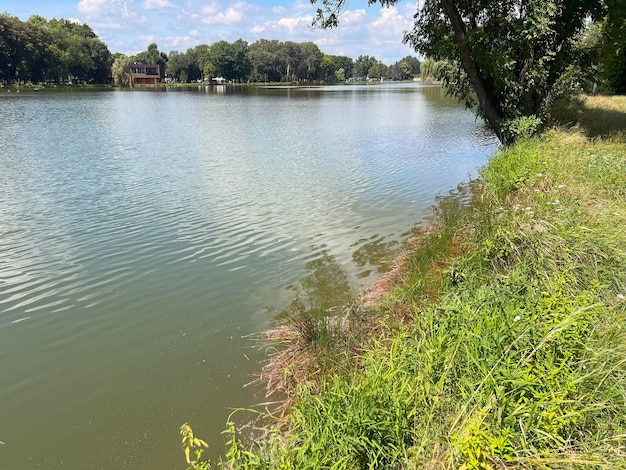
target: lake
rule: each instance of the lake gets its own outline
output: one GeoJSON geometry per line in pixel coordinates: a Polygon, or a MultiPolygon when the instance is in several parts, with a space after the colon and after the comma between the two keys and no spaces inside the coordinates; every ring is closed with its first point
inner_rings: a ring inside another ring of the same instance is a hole
{"type": "Polygon", "coordinates": [[[297,295],[307,294],[303,279],[316,280],[315,292],[340,297],[356,292],[380,275],[380,262],[389,256],[414,225],[427,216],[437,194],[445,194],[477,173],[497,147],[497,141],[470,112],[443,95],[439,88],[408,84],[303,88],[200,87],[188,89],[117,91],[0,93],[0,417],[0,468],[15,469],[161,469],[186,468],[177,429],[187,420],[211,446],[206,455],[216,457],[224,450],[222,431],[232,408],[247,407],[266,400],[257,388],[248,386],[267,354],[249,336],[271,327],[273,317],[297,295]]]}

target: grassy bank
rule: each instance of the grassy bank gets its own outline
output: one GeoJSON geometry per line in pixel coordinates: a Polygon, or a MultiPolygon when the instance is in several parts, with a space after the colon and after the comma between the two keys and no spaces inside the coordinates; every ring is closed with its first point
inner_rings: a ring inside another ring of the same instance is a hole
{"type": "MultiPolygon", "coordinates": [[[[626,468],[626,135],[612,126],[626,115],[626,101],[585,99],[562,107],[560,121],[571,129],[552,130],[537,139],[522,142],[494,157],[467,194],[441,198],[435,207],[432,228],[419,232],[407,243],[401,263],[377,285],[378,295],[365,295],[347,310],[345,318],[333,319],[309,315],[296,305],[280,335],[286,343],[282,354],[264,369],[264,379],[278,396],[284,398],[284,408],[263,416],[262,429],[227,429],[228,459],[216,467],[265,469],[468,468],[626,468]]],[[[186,428],[183,440],[195,468],[212,468],[193,453],[203,446],[186,428]]]]}

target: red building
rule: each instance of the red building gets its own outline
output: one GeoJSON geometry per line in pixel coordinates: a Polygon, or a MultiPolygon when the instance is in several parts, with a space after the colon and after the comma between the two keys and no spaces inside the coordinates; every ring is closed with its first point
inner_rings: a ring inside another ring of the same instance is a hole
{"type": "Polygon", "coordinates": [[[131,75],[133,84],[157,84],[160,80],[160,70],[159,65],[147,64],[142,64],[134,63],[129,66],[129,72],[131,75]]]}

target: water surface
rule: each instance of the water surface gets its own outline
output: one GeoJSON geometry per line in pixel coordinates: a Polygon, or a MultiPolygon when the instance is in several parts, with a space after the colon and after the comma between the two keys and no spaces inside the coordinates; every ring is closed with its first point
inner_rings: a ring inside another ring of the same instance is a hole
{"type": "Polygon", "coordinates": [[[246,337],[269,327],[273,316],[288,304],[302,279],[318,270],[328,282],[319,288],[338,294],[355,291],[377,276],[377,264],[414,224],[426,215],[436,193],[445,193],[474,174],[496,147],[496,141],[469,112],[443,96],[438,88],[409,85],[299,89],[198,88],[191,91],[162,91],[0,94],[0,297],[0,441],[0,468],[160,469],[185,468],[177,428],[187,420],[210,444],[213,457],[223,450],[221,432],[231,407],[247,407],[263,399],[248,383],[264,356],[246,337]]]}

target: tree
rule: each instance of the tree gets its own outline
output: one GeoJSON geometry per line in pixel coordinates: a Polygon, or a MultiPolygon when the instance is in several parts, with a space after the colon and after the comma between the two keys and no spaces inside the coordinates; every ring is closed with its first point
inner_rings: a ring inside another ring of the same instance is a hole
{"type": "Polygon", "coordinates": [[[401,60],[392,65],[390,68],[391,77],[395,80],[405,80],[413,78],[419,75],[420,71],[420,61],[415,57],[410,56],[406,56],[401,60]]]}
{"type": "Polygon", "coordinates": [[[195,46],[194,51],[194,55],[197,62],[197,66],[201,76],[201,78],[208,79],[210,80],[213,76],[214,70],[212,71],[210,70],[215,69],[211,63],[210,52],[210,46],[205,44],[195,46]]]}
{"type": "Polygon", "coordinates": [[[113,55],[114,61],[111,72],[115,85],[119,87],[132,87],[132,77],[129,71],[129,67],[132,62],[131,58],[121,53],[117,53],[113,55]]]}
{"type": "Polygon", "coordinates": [[[53,58],[53,65],[51,73],[57,81],[67,78],[90,82],[106,82],[110,75],[112,57],[106,45],[98,38],[93,30],[87,25],[64,19],[53,19],[47,22],[42,17],[32,17],[29,22],[41,23],[50,33],[52,40],[51,51],[53,58]]]}
{"type": "Polygon", "coordinates": [[[33,16],[23,23],[18,18],[0,15],[0,77],[11,82],[15,80],[39,82],[52,80],[57,82],[70,78],[93,82],[105,82],[110,78],[111,56],[106,44],[100,41],[89,26],[64,19],[48,21],[40,16],[33,16]]]}
{"type": "Polygon", "coordinates": [[[257,81],[284,81],[321,80],[326,76],[333,75],[335,71],[329,72],[332,66],[316,44],[310,42],[298,43],[290,41],[284,42],[273,40],[260,39],[249,46],[249,57],[251,65],[252,78],[257,81]]]}
{"type": "Polygon", "coordinates": [[[439,70],[442,65],[442,63],[429,58],[420,63],[420,77],[423,82],[428,82],[436,80],[439,76],[439,70]]]}
{"type": "Polygon", "coordinates": [[[299,47],[301,52],[301,63],[298,69],[299,73],[298,77],[301,79],[310,80],[317,80],[321,78],[321,66],[324,55],[316,44],[312,42],[299,43],[299,47]]]}
{"type": "Polygon", "coordinates": [[[168,55],[168,61],[166,67],[165,75],[170,77],[179,79],[180,81],[185,82],[187,75],[186,71],[187,65],[185,56],[176,50],[172,50],[168,55]]]}
{"type": "Polygon", "coordinates": [[[7,15],[0,15],[0,77],[10,83],[14,81],[44,81],[47,66],[50,61],[50,54],[48,48],[51,42],[50,36],[40,22],[23,22],[16,17],[11,17],[7,15]]]}
{"type": "MultiPolygon", "coordinates": [[[[560,79],[575,58],[573,44],[577,34],[583,29],[587,18],[597,18],[605,13],[603,0],[513,0],[506,2],[499,0],[425,0],[416,13],[413,28],[403,39],[412,45],[417,52],[435,60],[445,60],[446,64],[440,72],[447,91],[478,111],[503,143],[513,142],[520,135],[519,130],[523,128],[538,129],[546,119],[560,79]]],[[[319,0],[323,8],[318,8],[316,24],[322,27],[337,26],[341,8],[345,6],[346,0],[319,0]]],[[[399,0],[370,0],[383,6],[395,5],[399,0]]]]}
{"type": "Polygon", "coordinates": [[[168,60],[165,71],[167,76],[177,79],[181,82],[195,81],[202,78],[202,72],[199,65],[198,56],[198,52],[196,48],[189,48],[186,52],[182,53],[175,50],[171,51],[168,56],[168,60]]]}
{"type": "Polygon", "coordinates": [[[352,76],[353,67],[354,65],[354,61],[352,58],[345,56],[333,56],[333,62],[337,72],[342,68],[344,72],[344,79],[340,80],[341,81],[352,76]]]}
{"type": "Polygon", "coordinates": [[[281,44],[278,40],[259,39],[249,47],[249,55],[252,66],[252,78],[257,81],[264,81],[277,82],[281,80],[280,65],[280,59],[278,54],[281,44]]]}
{"type": "Polygon", "coordinates": [[[211,62],[215,69],[215,75],[230,79],[234,78],[233,63],[230,49],[230,45],[226,40],[221,40],[214,43],[210,46],[210,51],[211,62]]]}
{"type": "Polygon", "coordinates": [[[386,65],[379,61],[372,66],[368,71],[367,75],[369,79],[385,79],[388,75],[388,68],[386,65]]]}
{"type": "Polygon", "coordinates": [[[592,24],[582,42],[584,52],[589,52],[595,61],[591,66],[595,73],[594,80],[602,79],[607,89],[615,93],[626,94],[626,0],[605,0],[607,5],[607,14],[602,20],[592,24]]]}
{"type": "Polygon", "coordinates": [[[353,71],[353,76],[358,79],[364,79],[368,77],[369,70],[378,63],[378,60],[374,58],[376,57],[364,55],[360,55],[354,62],[353,71]]]}
{"type": "Polygon", "coordinates": [[[248,43],[242,39],[239,39],[230,45],[230,49],[232,58],[232,63],[233,79],[243,80],[244,81],[248,79],[252,70],[252,64],[250,60],[248,43]]]}

